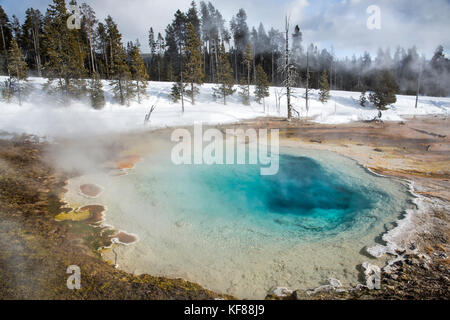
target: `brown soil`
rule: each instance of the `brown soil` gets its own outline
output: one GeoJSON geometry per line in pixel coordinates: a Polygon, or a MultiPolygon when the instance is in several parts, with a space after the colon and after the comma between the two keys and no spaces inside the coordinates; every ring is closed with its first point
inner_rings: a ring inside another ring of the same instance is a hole
{"type": "Polygon", "coordinates": [[[102,222],[103,218],[103,214],[105,210],[105,207],[101,205],[88,205],[77,209],[81,211],[88,210],[90,214],[90,218],[86,220],[85,221],[85,222],[90,224],[94,224],[102,222]]]}
{"type": "Polygon", "coordinates": [[[82,194],[87,196],[90,197],[96,197],[102,192],[102,188],[96,185],[92,184],[84,184],[80,186],[80,190],[82,194]]]}
{"type": "Polygon", "coordinates": [[[135,236],[128,234],[124,232],[120,232],[110,237],[112,238],[116,238],[118,239],[120,243],[129,244],[133,243],[137,241],[137,239],[135,236]]]}

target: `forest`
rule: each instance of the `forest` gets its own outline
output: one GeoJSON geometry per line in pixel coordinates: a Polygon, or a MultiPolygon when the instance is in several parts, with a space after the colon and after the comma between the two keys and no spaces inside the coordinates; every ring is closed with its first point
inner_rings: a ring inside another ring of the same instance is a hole
{"type": "Polygon", "coordinates": [[[301,25],[290,26],[286,20],[286,30],[266,29],[263,23],[256,27],[247,25],[247,13],[241,8],[228,22],[211,2],[192,2],[187,12],[177,10],[163,34],[148,26],[148,37],[149,53],[143,53],[139,39],[124,43],[119,27],[111,15],[103,19],[97,17],[92,7],[85,3],[81,4],[81,29],[71,29],[67,28],[67,19],[73,12],[68,11],[68,5],[77,5],[75,1],[53,0],[45,14],[36,9],[30,8],[26,10],[24,22],[20,22],[15,15],[9,16],[0,5],[0,73],[11,78],[2,85],[2,97],[7,100],[14,94],[25,94],[26,89],[21,84],[29,75],[48,78],[45,88],[49,93],[58,93],[63,99],[88,94],[95,108],[104,105],[101,80],[108,80],[114,88],[114,98],[121,104],[128,104],[133,98],[140,102],[145,93],[148,80],[174,82],[171,96],[175,102],[187,98],[194,104],[198,88],[202,83],[218,83],[213,95],[226,104],[226,97],[235,92],[237,85],[244,104],[248,104],[250,85],[257,85],[256,99],[260,100],[268,95],[267,86],[285,86],[288,78],[290,87],[306,87],[306,95],[309,89],[321,89],[321,98],[326,102],[328,90],[339,90],[363,92],[367,92],[388,90],[392,94],[450,96],[450,61],[445,55],[443,47],[439,45],[429,60],[419,53],[416,48],[379,49],[374,58],[367,51],[361,56],[338,58],[332,50],[304,43],[301,25]]]}

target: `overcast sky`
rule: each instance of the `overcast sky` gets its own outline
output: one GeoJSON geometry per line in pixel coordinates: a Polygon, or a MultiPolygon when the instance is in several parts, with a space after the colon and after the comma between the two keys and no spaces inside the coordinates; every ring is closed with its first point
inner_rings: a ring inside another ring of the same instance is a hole
{"type": "MultiPolygon", "coordinates": [[[[211,2],[223,14],[228,26],[232,16],[242,7],[247,11],[249,26],[258,26],[262,21],[267,31],[272,27],[283,29],[284,15],[290,15],[291,25],[298,24],[303,32],[305,44],[313,42],[320,48],[333,49],[338,56],[350,56],[354,53],[360,54],[365,50],[374,53],[380,47],[385,48],[390,47],[392,53],[396,46],[410,47],[414,45],[429,58],[438,45],[442,43],[448,55],[450,48],[450,0],[216,0],[211,2]],[[366,23],[369,15],[366,11],[370,5],[377,5],[381,10],[381,30],[369,30],[366,23]]],[[[118,24],[125,41],[139,39],[144,52],[148,51],[147,36],[150,26],[161,33],[172,19],[174,13],[178,8],[186,12],[192,0],[85,0],[96,12],[98,18],[103,20],[109,13],[118,24]]],[[[26,8],[31,7],[40,9],[44,13],[51,0],[0,0],[0,4],[10,17],[15,13],[22,22],[26,8]]]]}

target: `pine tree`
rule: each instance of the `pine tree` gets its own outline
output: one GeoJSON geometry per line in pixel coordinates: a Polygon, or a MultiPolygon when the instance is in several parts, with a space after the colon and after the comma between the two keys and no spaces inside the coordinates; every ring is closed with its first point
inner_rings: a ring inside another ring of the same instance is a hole
{"type": "Polygon", "coordinates": [[[141,103],[142,97],[146,96],[147,80],[148,82],[149,77],[147,73],[145,63],[141,56],[140,51],[137,45],[134,45],[131,51],[130,58],[130,67],[132,79],[135,83],[134,84],[139,103],[141,103]]]}
{"type": "Polygon", "coordinates": [[[109,15],[106,20],[107,32],[109,39],[109,45],[110,67],[109,73],[111,79],[110,83],[113,88],[114,99],[123,105],[127,104],[128,105],[133,96],[134,91],[132,87],[132,76],[127,61],[126,51],[122,43],[122,37],[115,23],[109,15]]]}
{"type": "Polygon", "coordinates": [[[11,24],[9,20],[8,16],[3,9],[1,5],[0,8],[0,32],[1,40],[0,45],[1,63],[0,72],[7,72],[8,55],[7,52],[12,36],[11,24]]]}
{"type": "Polygon", "coordinates": [[[192,24],[195,32],[198,37],[200,37],[200,20],[198,14],[198,12],[195,1],[191,1],[191,6],[188,11],[186,15],[187,20],[188,24],[192,24]]]}
{"type": "Polygon", "coordinates": [[[107,32],[107,28],[105,24],[101,22],[99,22],[95,32],[97,37],[96,42],[96,48],[100,54],[97,59],[97,68],[101,76],[109,79],[110,61],[108,53],[109,40],[107,32]]]}
{"type": "Polygon", "coordinates": [[[181,100],[186,92],[186,86],[188,85],[180,80],[173,84],[170,95],[169,95],[173,102],[177,103],[177,102],[181,100]]]}
{"type": "Polygon", "coordinates": [[[53,0],[53,4],[50,5],[45,18],[45,42],[47,61],[45,65],[45,72],[49,79],[47,87],[51,87],[56,79],[56,89],[63,94],[64,99],[70,96],[80,96],[85,90],[85,83],[82,78],[87,74],[84,64],[86,53],[84,46],[79,40],[79,30],[67,28],[67,20],[69,15],[66,9],[66,4],[64,0],[53,0]]]}
{"type": "Polygon", "coordinates": [[[39,10],[35,10],[30,8],[26,10],[26,14],[24,23],[22,26],[22,37],[21,41],[22,45],[22,49],[26,58],[26,61],[30,69],[33,69],[37,71],[37,75],[40,77],[42,76],[41,69],[42,65],[41,60],[42,42],[39,40],[42,38],[43,28],[42,30],[43,22],[43,17],[39,10]]]}
{"type": "Polygon", "coordinates": [[[10,96],[17,92],[18,96],[20,106],[22,102],[23,89],[22,83],[27,80],[27,65],[24,59],[24,57],[19,47],[18,46],[17,41],[13,38],[10,44],[10,48],[8,52],[8,68],[10,76],[9,79],[9,84],[10,96]]]}
{"type": "Polygon", "coordinates": [[[112,59],[110,73],[112,79],[110,83],[113,88],[114,99],[122,105],[129,104],[129,100],[133,97],[130,90],[131,84],[131,73],[128,66],[126,62],[126,53],[124,48],[119,45],[114,50],[113,61],[112,59]]]}
{"type": "Polygon", "coordinates": [[[253,60],[253,52],[251,47],[250,44],[248,44],[243,54],[243,63],[246,67],[247,71],[247,75],[245,81],[246,82],[241,82],[240,88],[240,92],[239,93],[242,99],[243,104],[245,105],[249,105],[250,103],[250,91],[251,75],[251,71],[253,60]]]}
{"type": "Polygon", "coordinates": [[[126,62],[126,53],[124,48],[119,46],[114,50],[115,52],[113,59],[111,63],[112,67],[111,66],[110,74],[112,79],[110,83],[113,87],[114,98],[122,105],[129,105],[130,98],[133,98],[131,86],[132,86],[131,81],[132,83],[131,74],[128,64],[126,62]]]}
{"type": "Polygon", "coordinates": [[[5,80],[1,86],[1,90],[2,98],[5,102],[10,103],[13,97],[13,90],[11,84],[9,80],[5,80]]]}
{"type": "Polygon", "coordinates": [[[89,48],[88,53],[89,51],[89,64],[92,75],[96,73],[95,62],[94,46],[95,38],[95,31],[94,27],[98,21],[92,8],[87,4],[83,3],[81,7],[81,12],[83,17],[82,24],[82,30],[86,35],[89,48]]]}
{"type": "Polygon", "coordinates": [[[203,71],[202,52],[201,48],[202,44],[196,32],[192,23],[188,23],[188,29],[187,38],[185,50],[185,82],[190,84],[190,89],[186,93],[191,97],[191,101],[194,106],[195,102],[195,95],[199,93],[199,89],[195,85],[202,85],[204,76],[203,71]]]}
{"type": "Polygon", "coordinates": [[[148,72],[150,77],[158,79],[158,65],[157,42],[155,38],[155,34],[153,28],[151,27],[149,31],[148,40],[148,42],[150,50],[150,55],[148,72]]]}
{"type": "Polygon", "coordinates": [[[242,104],[246,105],[250,105],[250,93],[249,86],[246,80],[245,79],[241,79],[239,86],[239,91],[238,93],[241,98],[242,104]]]}
{"type": "Polygon", "coordinates": [[[167,81],[172,82],[175,80],[174,72],[171,61],[168,61],[167,65],[166,63],[166,77],[167,81]]]}
{"type": "Polygon", "coordinates": [[[267,75],[262,67],[259,63],[256,68],[256,80],[255,93],[256,101],[260,104],[262,99],[264,106],[264,111],[265,109],[265,98],[270,96],[269,89],[269,83],[267,75]]]}
{"type": "Polygon", "coordinates": [[[234,81],[232,71],[227,52],[225,51],[225,47],[223,41],[221,47],[219,47],[218,58],[218,70],[217,74],[218,82],[217,86],[213,88],[213,96],[216,98],[222,98],[225,106],[226,104],[226,97],[233,94],[235,92],[234,85],[234,81]]]}
{"type": "Polygon", "coordinates": [[[330,87],[328,79],[328,74],[326,70],[327,69],[324,69],[321,76],[320,83],[319,101],[323,103],[325,103],[329,100],[330,96],[330,87]]]}
{"type": "Polygon", "coordinates": [[[367,103],[366,91],[363,91],[360,96],[359,100],[360,106],[365,107],[366,101],[367,103]]]}
{"type": "Polygon", "coordinates": [[[94,73],[90,81],[89,86],[89,96],[91,103],[91,105],[93,108],[98,110],[103,108],[105,105],[105,100],[102,82],[99,74],[97,73],[98,72],[94,73]]]}
{"type": "Polygon", "coordinates": [[[399,88],[397,84],[391,71],[387,69],[377,71],[375,79],[375,84],[372,92],[369,96],[369,101],[373,103],[379,110],[387,110],[386,106],[392,104],[396,102],[396,94],[399,88]]]}

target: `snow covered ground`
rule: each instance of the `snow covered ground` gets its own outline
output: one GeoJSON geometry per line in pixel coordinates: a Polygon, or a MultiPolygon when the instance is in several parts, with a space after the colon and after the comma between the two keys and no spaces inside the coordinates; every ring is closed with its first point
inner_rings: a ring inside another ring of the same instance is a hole
{"type": "MultiPolygon", "coordinates": [[[[238,94],[228,97],[226,106],[219,100],[215,101],[212,96],[213,84],[205,84],[200,89],[200,94],[196,99],[196,105],[192,106],[188,99],[185,104],[185,113],[181,114],[181,103],[174,103],[168,98],[172,83],[162,82],[149,82],[147,99],[141,104],[133,101],[129,107],[117,104],[113,101],[111,88],[106,80],[104,84],[105,96],[107,102],[103,110],[93,110],[87,102],[74,101],[69,105],[62,105],[46,94],[41,86],[47,81],[42,78],[30,78],[29,83],[31,90],[29,97],[22,105],[0,101],[0,132],[4,131],[12,133],[28,133],[43,136],[64,136],[74,134],[83,134],[104,133],[110,131],[119,132],[144,129],[149,127],[156,128],[169,126],[190,125],[196,122],[211,124],[219,124],[236,122],[240,120],[266,116],[286,116],[286,98],[282,97],[280,112],[276,108],[275,90],[282,92],[281,88],[270,87],[270,97],[266,99],[266,111],[262,106],[253,101],[250,106],[242,105],[238,94]],[[156,108],[151,117],[151,122],[144,127],[144,118],[151,106],[156,104],[156,108]]],[[[359,103],[360,92],[331,91],[331,100],[324,105],[317,100],[318,92],[312,91],[308,115],[305,110],[304,89],[295,89],[293,103],[300,116],[307,116],[319,123],[335,124],[372,119],[379,113],[374,107],[362,108],[359,103]]],[[[417,110],[414,108],[415,96],[399,96],[390,110],[383,112],[382,119],[388,121],[402,120],[402,115],[413,115],[448,114],[450,110],[450,98],[420,97],[417,110]]],[[[0,81],[5,81],[7,77],[0,77],[0,81]]]]}

